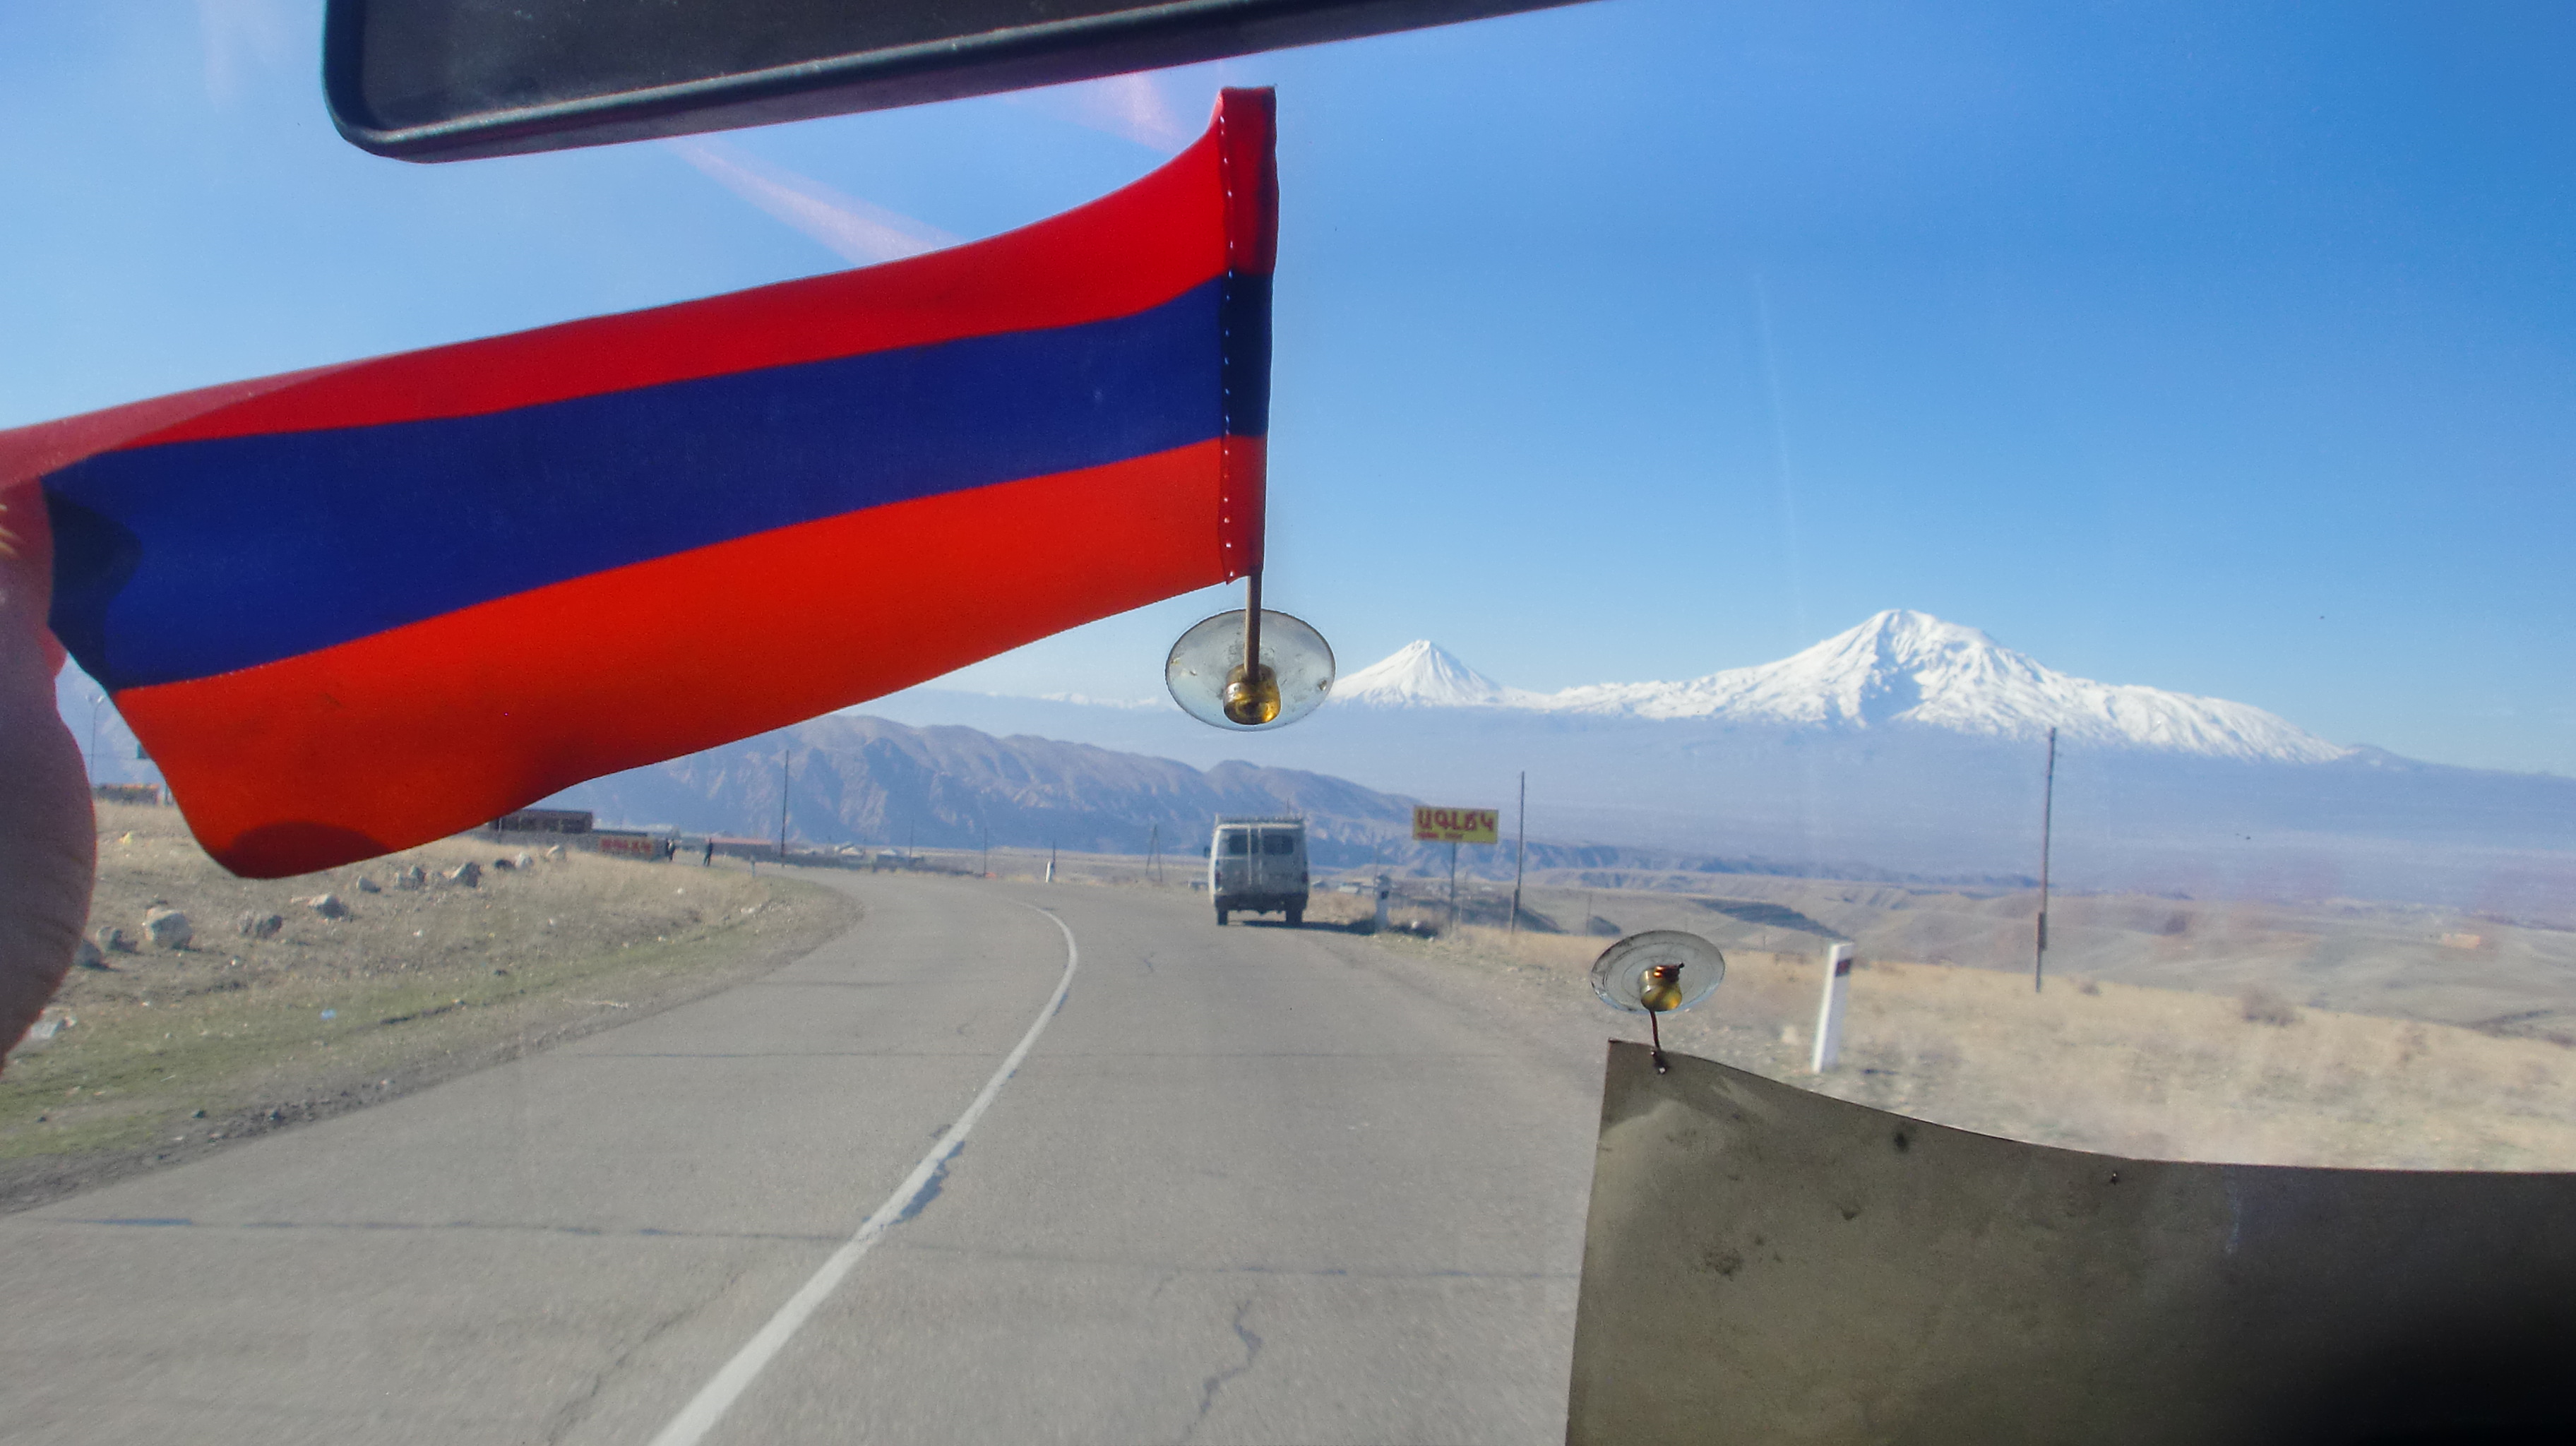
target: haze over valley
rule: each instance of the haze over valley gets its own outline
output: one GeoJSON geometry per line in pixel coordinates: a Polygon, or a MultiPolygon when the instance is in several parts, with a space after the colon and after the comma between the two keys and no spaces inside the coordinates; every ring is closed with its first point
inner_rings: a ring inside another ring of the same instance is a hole
{"type": "MultiPolygon", "coordinates": [[[[1036,699],[919,687],[778,733],[583,785],[556,800],[626,821],[765,836],[777,831],[780,749],[789,753],[790,831],[812,843],[1044,846],[1132,853],[1196,850],[1211,813],[1301,812],[1315,820],[1319,862],[1429,863],[1407,836],[1413,802],[1511,808],[1525,769],[1538,866],[1743,871],[2011,885],[2036,876],[2047,730],[2058,729],[2053,877],[2065,889],[2306,900],[2348,897],[2444,905],[2520,919],[2576,923],[2576,780],[2429,764],[2316,734],[2246,703],[2070,677],[1967,627],[1917,612],[1886,611],[1778,662],[1674,682],[1602,683],[1543,693],[1499,683],[1427,639],[1344,675],[1318,715],[1273,733],[1229,734],[1192,721],[1165,700],[1036,699]]],[[[97,777],[149,776],[110,707],[98,710],[97,777]]],[[[67,670],[59,697],[76,737],[91,740],[85,680],[67,670]]],[[[1510,866],[1501,851],[1468,850],[1461,866],[1487,875],[1510,866]]]]}

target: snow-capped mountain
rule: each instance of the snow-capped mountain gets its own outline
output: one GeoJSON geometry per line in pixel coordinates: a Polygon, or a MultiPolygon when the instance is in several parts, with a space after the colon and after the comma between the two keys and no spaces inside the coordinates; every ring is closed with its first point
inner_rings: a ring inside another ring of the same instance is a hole
{"type": "Polygon", "coordinates": [[[2141,686],[2107,684],[2060,673],[1993,641],[1982,631],[1917,612],[1890,609],[1784,660],[1680,682],[1587,685],[1545,695],[1507,687],[1482,676],[1433,643],[1418,640],[1335,688],[1337,701],[1373,706],[1497,707],[1658,720],[1689,719],[1849,731],[1897,723],[1994,739],[2033,740],[2055,726],[2066,744],[2162,751],[2245,761],[2321,763],[2351,752],[2257,707],[2141,686]]]}
{"type": "Polygon", "coordinates": [[[2036,874],[2048,727],[2061,730],[2054,797],[2055,879],[2077,887],[2219,896],[2238,890],[2402,899],[2557,915],[2564,903],[2521,903],[2517,879],[2564,879],[2576,856],[2576,782],[2457,768],[2338,746],[2248,704],[2070,677],[1967,628],[1918,613],[1888,612],[1782,660],[1678,682],[1592,685],[1542,694],[1489,679],[1426,640],[1342,679],[1328,705],[1294,728],[1248,735],[1210,729],[1172,708],[1131,709],[917,690],[869,704],[879,716],[1076,740],[1213,767],[1230,760],[1336,776],[1385,793],[1451,805],[1516,806],[1526,776],[1532,839],[1860,865],[1931,876],[2036,874]]]}
{"type": "Polygon", "coordinates": [[[1330,696],[1334,701],[1388,707],[1546,706],[1546,696],[1506,687],[1472,670],[1450,653],[1428,640],[1416,640],[1377,663],[1335,681],[1330,696]]]}

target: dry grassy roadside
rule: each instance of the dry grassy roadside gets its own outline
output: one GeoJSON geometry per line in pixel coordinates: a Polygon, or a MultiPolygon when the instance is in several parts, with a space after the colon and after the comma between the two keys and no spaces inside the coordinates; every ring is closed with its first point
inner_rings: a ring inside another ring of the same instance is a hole
{"type": "Polygon", "coordinates": [[[106,969],[75,969],[46,1018],[71,1022],[13,1052],[0,1079],[0,1209],[13,1209],[294,1123],[346,1111],[695,997],[795,958],[849,925],[856,909],[842,894],[772,873],[639,863],[576,853],[523,870],[492,867],[518,850],[458,839],[330,873],[268,883],[231,878],[203,856],[170,810],[101,805],[101,875],[91,925],[121,927],[138,947],[105,955],[106,969]],[[141,924],[154,899],[188,913],[195,935],[186,949],[155,948],[141,924]],[[416,862],[434,877],[470,860],[486,870],[478,887],[397,888],[396,871],[416,862]],[[286,920],[273,938],[246,937],[235,928],[243,913],[286,920]],[[351,912],[334,920],[295,900],[329,892],[351,912]]]}
{"type": "MultiPolygon", "coordinates": [[[[1957,966],[1866,961],[1853,978],[1841,1065],[1822,1077],[1808,1072],[1808,1055],[1821,978],[1818,956],[1729,948],[1727,983],[1700,1009],[1667,1021],[1666,1045],[1836,1096],[1983,1133],[2139,1157],[2392,1168],[2511,1170],[2576,1170],[2576,1051],[2549,1041],[2507,1038],[2456,1026],[2292,1007],[2282,1002],[2064,978],[2035,995],[2026,976],[1957,966]]],[[[1542,991],[1559,1009],[1584,1011],[1612,1034],[1645,1037],[1642,1019],[1614,1014],[1592,998],[1585,971],[1606,940],[1466,927],[1440,940],[1384,935],[1377,945],[1481,973],[1500,986],[1542,991]]]]}

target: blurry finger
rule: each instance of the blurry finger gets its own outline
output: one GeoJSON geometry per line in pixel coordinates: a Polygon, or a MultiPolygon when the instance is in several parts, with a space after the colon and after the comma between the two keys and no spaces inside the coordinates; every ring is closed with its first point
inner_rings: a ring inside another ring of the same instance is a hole
{"type": "Polygon", "coordinates": [[[54,680],[64,657],[46,622],[51,596],[51,545],[41,493],[34,484],[0,491],[0,1050],[15,1046],[67,972],[87,917],[94,874],[95,840],[84,761],[55,707],[54,680]]]}

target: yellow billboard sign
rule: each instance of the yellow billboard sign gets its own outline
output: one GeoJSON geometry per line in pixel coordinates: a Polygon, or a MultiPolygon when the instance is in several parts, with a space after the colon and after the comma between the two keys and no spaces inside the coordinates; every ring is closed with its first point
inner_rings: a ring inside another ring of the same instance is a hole
{"type": "Polygon", "coordinates": [[[1414,810],[1413,838],[1420,841],[1493,844],[1498,842],[1499,810],[1418,806],[1414,810]]]}

